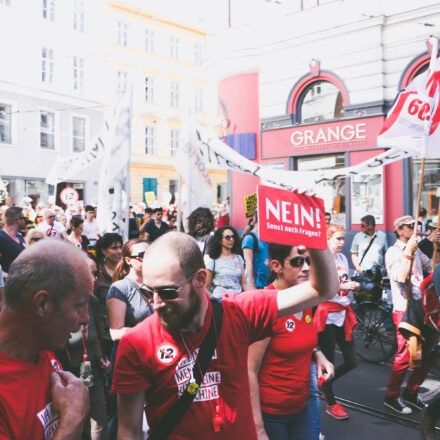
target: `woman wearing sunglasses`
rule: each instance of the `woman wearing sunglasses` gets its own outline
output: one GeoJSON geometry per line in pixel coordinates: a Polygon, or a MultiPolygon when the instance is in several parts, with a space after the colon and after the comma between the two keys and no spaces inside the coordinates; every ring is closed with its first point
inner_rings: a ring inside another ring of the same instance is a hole
{"type": "Polygon", "coordinates": [[[357,362],[354,344],[352,337],[352,332],[357,323],[354,313],[350,306],[349,291],[354,290],[359,290],[360,284],[349,279],[348,274],[349,269],[346,257],[341,253],[345,243],[345,229],[339,225],[331,224],[327,229],[328,247],[333,254],[340,282],[340,290],[334,298],[318,306],[314,318],[318,331],[319,347],[330,362],[334,362],[336,343],[339,347],[343,356],[343,363],[335,368],[335,375],[333,380],[324,383],[322,389],[327,405],[326,413],[339,420],[347,419],[348,415],[342,405],[336,403],[333,391],[333,382],[357,366],[357,362]]]}
{"type": "MultiPolygon", "coordinates": [[[[320,428],[315,426],[316,418],[319,426],[319,400],[316,413],[316,406],[307,405],[311,384],[311,365],[312,357],[317,363],[318,375],[328,379],[332,377],[333,369],[322,353],[316,349],[318,340],[316,330],[312,320],[312,308],[277,320],[273,323],[273,336],[252,344],[249,349],[248,358],[249,381],[254,418],[259,440],[318,440],[320,428]]],[[[270,243],[269,248],[270,266],[276,280],[266,288],[283,290],[309,280],[310,260],[307,250],[302,247],[270,243]]],[[[312,374],[317,375],[315,367],[312,374]]],[[[317,378],[313,377],[315,385],[317,378]]]]}
{"type": "Polygon", "coordinates": [[[227,291],[238,293],[248,289],[244,268],[244,261],[241,255],[240,237],[234,228],[226,226],[218,229],[214,234],[210,242],[208,254],[209,256],[206,261],[207,276],[206,285],[207,290],[211,291],[212,295],[217,298],[221,298],[227,291]]]}
{"type": "Polygon", "coordinates": [[[126,242],[122,248],[122,257],[115,270],[113,277],[113,283],[108,292],[106,302],[109,320],[110,334],[113,341],[119,341],[128,328],[133,327],[154,312],[151,299],[144,295],[140,289],[142,282],[142,266],[144,254],[149,245],[144,239],[133,239],[126,242]]]}

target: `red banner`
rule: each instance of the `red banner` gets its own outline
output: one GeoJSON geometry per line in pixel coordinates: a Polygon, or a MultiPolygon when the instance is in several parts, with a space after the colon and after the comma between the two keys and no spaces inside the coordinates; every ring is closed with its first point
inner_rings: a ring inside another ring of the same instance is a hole
{"type": "Polygon", "coordinates": [[[319,198],[297,194],[290,191],[259,185],[258,188],[258,214],[259,235],[261,240],[267,242],[272,242],[291,245],[302,245],[309,248],[320,249],[327,249],[327,244],[326,233],[325,212],[323,200],[319,198]]]}

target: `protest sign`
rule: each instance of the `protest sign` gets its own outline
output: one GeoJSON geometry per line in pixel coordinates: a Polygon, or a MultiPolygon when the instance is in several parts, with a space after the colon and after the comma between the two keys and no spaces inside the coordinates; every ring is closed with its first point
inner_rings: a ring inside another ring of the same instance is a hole
{"type": "Polygon", "coordinates": [[[267,242],[272,242],[291,245],[303,245],[310,248],[317,249],[327,249],[327,244],[324,203],[320,198],[302,195],[289,191],[276,188],[259,185],[258,190],[259,222],[259,235],[261,240],[267,242]]]}
{"type": "Polygon", "coordinates": [[[153,203],[156,198],[155,192],[153,191],[148,191],[144,193],[145,199],[145,203],[149,206],[153,203]]]}
{"type": "Polygon", "coordinates": [[[246,218],[249,218],[253,216],[255,211],[257,208],[257,195],[258,194],[254,193],[244,197],[245,202],[245,206],[246,218]]]}

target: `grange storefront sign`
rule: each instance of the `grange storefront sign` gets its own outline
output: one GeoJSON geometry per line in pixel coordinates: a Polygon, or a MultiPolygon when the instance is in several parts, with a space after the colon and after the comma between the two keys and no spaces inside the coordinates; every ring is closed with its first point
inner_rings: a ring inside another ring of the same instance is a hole
{"type": "Polygon", "coordinates": [[[382,116],[375,117],[299,126],[276,130],[262,132],[262,158],[283,157],[298,153],[303,154],[342,151],[356,149],[376,148],[376,140],[382,126],[384,118],[382,116]]]}

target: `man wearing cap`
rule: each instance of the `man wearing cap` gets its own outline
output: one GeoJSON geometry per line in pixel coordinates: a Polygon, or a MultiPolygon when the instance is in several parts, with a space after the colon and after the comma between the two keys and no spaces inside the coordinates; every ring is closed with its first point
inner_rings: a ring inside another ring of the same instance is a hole
{"type": "MultiPolygon", "coordinates": [[[[413,297],[417,299],[421,298],[421,292],[419,287],[425,276],[431,269],[431,263],[427,256],[418,249],[418,240],[414,233],[415,219],[407,215],[394,220],[394,230],[397,240],[387,251],[385,257],[387,270],[390,277],[393,302],[393,321],[397,329],[406,308],[406,300],[408,277],[411,284],[413,297]],[[412,259],[413,261],[411,275],[410,270],[412,259]]],[[[400,390],[405,374],[409,367],[409,352],[406,346],[406,339],[397,331],[398,350],[395,357],[391,374],[387,388],[384,405],[396,412],[403,414],[413,413],[411,408],[422,409],[426,404],[417,394],[418,388],[423,382],[432,363],[424,359],[421,366],[414,369],[408,379],[405,391],[400,400],[400,390]]]]}

